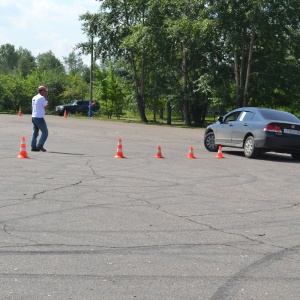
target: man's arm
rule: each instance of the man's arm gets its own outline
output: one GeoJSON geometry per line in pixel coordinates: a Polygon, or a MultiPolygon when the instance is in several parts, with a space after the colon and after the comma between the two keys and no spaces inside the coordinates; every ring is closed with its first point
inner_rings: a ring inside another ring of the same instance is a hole
{"type": "Polygon", "coordinates": [[[47,105],[43,107],[46,109],[50,107],[49,106],[48,98],[49,97],[45,98],[47,103],[47,105]]]}

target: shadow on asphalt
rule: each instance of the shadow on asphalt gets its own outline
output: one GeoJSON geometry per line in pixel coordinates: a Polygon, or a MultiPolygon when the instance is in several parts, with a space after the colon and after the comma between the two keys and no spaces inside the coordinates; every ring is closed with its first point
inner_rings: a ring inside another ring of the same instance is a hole
{"type": "MultiPolygon", "coordinates": [[[[254,160],[258,160],[273,161],[288,163],[300,163],[300,161],[293,160],[291,156],[289,155],[280,154],[274,153],[263,153],[256,157],[254,160]]],[[[244,155],[243,151],[235,151],[225,150],[223,149],[222,153],[226,155],[226,154],[234,156],[243,157],[244,157],[244,155]]],[[[246,156],[245,159],[247,159],[246,156]]]]}
{"type": "Polygon", "coordinates": [[[82,156],[86,154],[77,153],[73,153],[59,152],[48,151],[48,153],[58,154],[69,155],[82,156]]]}

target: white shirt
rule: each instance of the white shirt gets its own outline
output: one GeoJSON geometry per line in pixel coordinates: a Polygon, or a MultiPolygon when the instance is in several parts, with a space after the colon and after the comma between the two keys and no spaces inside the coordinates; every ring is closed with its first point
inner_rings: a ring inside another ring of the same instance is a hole
{"type": "Polygon", "coordinates": [[[43,118],[45,114],[45,106],[49,105],[48,104],[48,103],[44,96],[38,94],[32,98],[32,117],[41,118],[43,118]]]}

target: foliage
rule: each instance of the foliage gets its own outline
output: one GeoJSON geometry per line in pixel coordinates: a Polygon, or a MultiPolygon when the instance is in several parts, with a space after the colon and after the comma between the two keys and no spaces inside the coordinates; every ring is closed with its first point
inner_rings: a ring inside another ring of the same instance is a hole
{"type": "Polygon", "coordinates": [[[138,113],[142,122],[147,122],[151,112],[154,120],[167,114],[167,123],[171,124],[171,117],[175,115],[182,117],[186,126],[203,126],[207,114],[224,113],[228,110],[240,106],[259,106],[284,109],[295,113],[299,113],[300,95],[300,11],[299,0],[280,1],[268,0],[125,0],[101,0],[97,14],[88,12],[80,16],[83,31],[87,36],[87,42],[77,44],[78,55],[74,51],[64,58],[64,64],[59,61],[50,50],[34,58],[29,51],[9,44],[0,46],[0,104],[5,110],[16,109],[19,104],[30,109],[30,100],[36,91],[37,86],[43,84],[49,88],[51,108],[60,103],[64,103],[76,98],[87,98],[89,90],[90,76],[90,68],[82,64],[80,54],[90,54],[94,59],[95,70],[93,74],[94,95],[101,104],[101,113],[109,117],[120,116],[126,112],[138,113]]]}
{"type": "Polygon", "coordinates": [[[72,72],[66,79],[66,83],[64,86],[64,90],[61,95],[64,100],[63,101],[64,103],[68,102],[69,103],[71,99],[72,100],[77,99],[86,99],[88,96],[89,90],[89,86],[81,76],[77,73],[72,74],[72,72]]]}
{"type": "Polygon", "coordinates": [[[50,49],[50,51],[38,55],[37,58],[37,68],[39,72],[41,72],[49,70],[55,70],[60,72],[63,73],[65,72],[63,65],[60,60],[56,58],[52,51],[50,49]]]}
{"type": "Polygon", "coordinates": [[[68,74],[72,75],[77,74],[81,76],[83,75],[85,70],[85,66],[83,62],[81,57],[79,56],[73,51],[67,57],[63,57],[64,63],[68,74]]]}
{"type": "Polygon", "coordinates": [[[103,114],[110,118],[114,115],[119,119],[123,113],[124,102],[125,98],[122,89],[121,85],[114,69],[111,62],[107,70],[103,70],[97,69],[96,74],[98,79],[95,85],[97,91],[96,96],[96,100],[100,102],[102,114],[103,114]]]}
{"type": "Polygon", "coordinates": [[[17,111],[20,107],[26,112],[32,104],[28,102],[28,88],[27,83],[23,77],[17,76],[13,74],[8,74],[6,75],[0,74],[0,95],[1,103],[5,111],[9,111],[12,110],[17,111]]]}

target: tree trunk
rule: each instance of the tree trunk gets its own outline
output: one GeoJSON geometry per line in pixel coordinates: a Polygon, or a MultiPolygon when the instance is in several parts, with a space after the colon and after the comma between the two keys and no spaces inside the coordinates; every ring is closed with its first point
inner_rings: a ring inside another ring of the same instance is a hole
{"type": "Polygon", "coordinates": [[[243,34],[243,40],[241,56],[240,68],[240,72],[239,79],[240,77],[239,86],[239,106],[237,107],[241,107],[242,106],[243,92],[244,73],[245,54],[245,40],[247,33],[246,34],[246,29],[244,29],[243,34]]]}
{"type": "Polygon", "coordinates": [[[182,43],[182,80],[183,100],[183,109],[185,124],[187,126],[191,126],[191,119],[189,107],[189,103],[187,95],[187,88],[188,78],[187,73],[186,56],[186,52],[185,43],[182,43]]]}
{"type": "Polygon", "coordinates": [[[159,111],[159,118],[162,119],[164,118],[164,109],[162,106],[159,111]]]}
{"type": "Polygon", "coordinates": [[[158,102],[157,98],[155,98],[153,108],[153,121],[156,122],[157,108],[157,102],[158,102]]]}
{"type": "Polygon", "coordinates": [[[142,71],[141,82],[141,92],[139,92],[139,82],[137,74],[136,64],[135,61],[134,56],[135,55],[131,54],[131,59],[132,65],[134,72],[134,81],[136,96],[137,102],[137,106],[140,117],[143,123],[149,123],[145,114],[144,97],[144,60],[142,60],[142,68],[141,73],[142,71]]]}
{"type": "Polygon", "coordinates": [[[248,106],[248,90],[250,82],[250,76],[252,60],[252,54],[254,42],[255,34],[253,33],[251,37],[251,39],[249,47],[249,53],[248,58],[247,69],[245,83],[244,93],[243,102],[243,106],[246,107],[248,106]]]}
{"type": "Polygon", "coordinates": [[[235,86],[235,91],[236,107],[240,107],[240,82],[239,71],[239,67],[237,51],[238,50],[234,49],[234,66],[235,78],[235,82],[236,88],[235,86]]]}
{"type": "Polygon", "coordinates": [[[171,125],[171,106],[170,101],[167,101],[167,124],[170,125],[171,125]]]}
{"type": "Polygon", "coordinates": [[[137,94],[136,96],[137,100],[137,105],[141,120],[145,123],[148,123],[147,117],[146,117],[145,113],[144,100],[142,95],[141,94],[137,94]]]}

